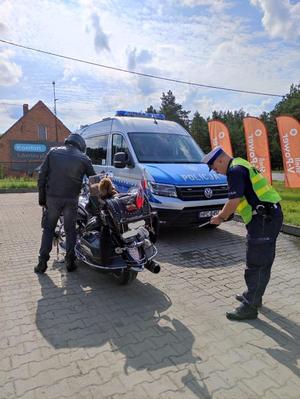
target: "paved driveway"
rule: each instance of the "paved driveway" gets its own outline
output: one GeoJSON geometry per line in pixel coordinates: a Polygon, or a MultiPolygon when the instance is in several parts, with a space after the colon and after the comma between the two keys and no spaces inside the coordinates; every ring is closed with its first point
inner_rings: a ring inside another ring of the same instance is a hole
{"type": "Polygon", "coordinates": [[[131,287],[120,287],[108,276],[81,266],[76,273],[66,274],[63,263],[55,262],[55,252],[46,275],[38,277],[33,272],[40,240],[40,209],[37,205],[37,193],[22,194],[1,194],[0,202],[0,398],[52,398],[112,398],[116,399],[171,398],[218,398],[222,399],[299,398],[300,310],[300,238],[280,234],[278,242],[278,254],[273,269],[273,274],[259,319],[251,322],[229,322],[224,315],[225,311],[236,305],[233,294],[242,290],[245,247],[243,226],[236,222],[227,222],[222,228],[198,231],[167,230],[162,232],[159,246],[162,271],[158,276],[145,271],[131,287]]]}

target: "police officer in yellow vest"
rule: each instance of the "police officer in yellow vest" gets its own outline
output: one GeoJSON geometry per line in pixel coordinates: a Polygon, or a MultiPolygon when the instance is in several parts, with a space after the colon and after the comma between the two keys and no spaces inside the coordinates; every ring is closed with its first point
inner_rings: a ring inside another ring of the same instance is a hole
{"type": "Polygon", "coordinates": [[[242,304],[232,311],[226,313],[227,319],[238,320],[253,319],[257,318],[258,313],[257,309],[262,306],[262,298],[270,278],[271,268],[275,257],[276,245],[276,240],[282,225],[283,217],[279,202],[281,198],[264,176],[247,161],[241,158],[232,158],[219,146],[203,157],[202,162],[207,164],[210,170],[227,176],[228,184],[228,200],[220,212],[211,218],[210,223],[217,225],[225,221],[236,211],[242,218],[246,226],[247,234],[246,268],[244,276],[247,288],[242,294],[237,294],[236,299],[242,304]]]}

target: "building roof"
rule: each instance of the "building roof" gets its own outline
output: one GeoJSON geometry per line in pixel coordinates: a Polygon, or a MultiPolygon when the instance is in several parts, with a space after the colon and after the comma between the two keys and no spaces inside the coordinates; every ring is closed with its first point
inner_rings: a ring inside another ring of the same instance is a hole
{"type": "Polygon", "coordinates": [[[24,116],[24,114],[9,128],[0,136],[0,140],[7,134],[8,134],[10,130],[14,127],[25,118],[33,111],[37,108],[41,106],[49,113],[55,118],[68,130],[69,130],[60,119],[56,117],[50,109],[45,105],[43,101],[39,100],[32,108],[28,109],[27,113],[24,116]]]}

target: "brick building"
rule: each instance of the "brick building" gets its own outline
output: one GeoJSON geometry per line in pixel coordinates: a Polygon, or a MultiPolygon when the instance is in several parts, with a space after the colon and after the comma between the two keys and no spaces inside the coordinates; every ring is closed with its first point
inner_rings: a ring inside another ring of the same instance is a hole
{"type": "Polygon", "coordinates": [[[0,175],[9,176],[17,176],[30,174],[40,165],[49,149],[54,146],[61,145],[66,137],[71,133],[67,127],[58,119],[42,101],[38,101],[30,110],[27,104],[23,104],[23,116],[6,131],[0,138],[0,175]]]}

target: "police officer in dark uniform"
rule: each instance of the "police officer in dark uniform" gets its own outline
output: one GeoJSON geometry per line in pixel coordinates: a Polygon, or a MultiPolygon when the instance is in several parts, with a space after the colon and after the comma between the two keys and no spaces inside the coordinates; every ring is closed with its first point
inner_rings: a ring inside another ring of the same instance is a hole
{"type": "Polygon", "coordinates": [[[270,185],[265,177],[247,161],[241,158],[232,158],[219,146],[203,157],[202,162],[207,164],[213,171],[227,176],[228,184],[228,201],[217,215],[211,218],[210,223],[217,225],[225,221],[236,211],[240,214],[246,226],[247,232],[247,242],[245,280],[247,288],[242,295],[237,293],[236,298],[242,304],[232,311],[225,313],[228,319],[236,320],[253,319],[257,318],[258,313],[257,309],[262,306],[262,298],[270,278],[271,269],[275,256],[276,240],[282,225],[283,217],[279,202],[281,198],[274,188],[270,185]]]}
{"type": "Polygon", "coordinates": [[[38,179],[39,201],[39,205],[46,208],[46,215],[43,226],[43,230],[38,265],[33,269],[37,273],[44,273],[47,268],[47,264],[52,247],[52,243],[56,226],[60,215],[63,214],[64,218],[64,225],[66,236],[66,250],[65,263],[68,271],[73,271],[76,267],[74,262],[75,260],[74,248],[76,243],[76,219],[77,215],[78,199],[81,188],[84,175],[90,176],[95,174],[91,161],[85,153],[86,147],[85,141],[79,134],[73,133],[65,140],[65,146],[53,148],[49,151],[41,167],[38,179]]]}

